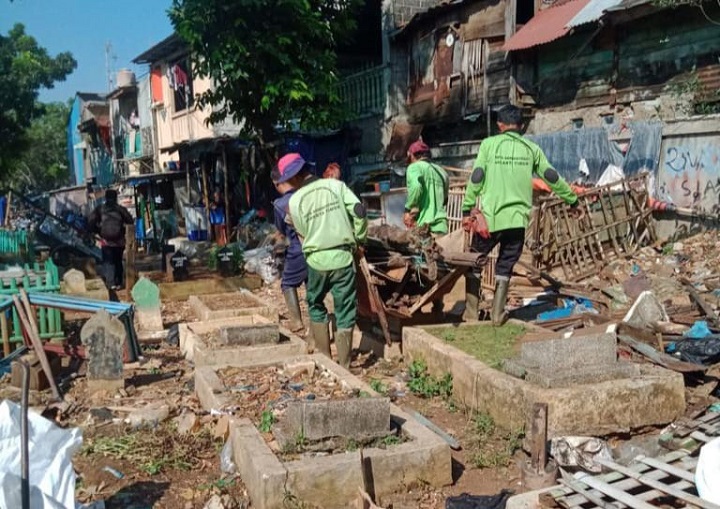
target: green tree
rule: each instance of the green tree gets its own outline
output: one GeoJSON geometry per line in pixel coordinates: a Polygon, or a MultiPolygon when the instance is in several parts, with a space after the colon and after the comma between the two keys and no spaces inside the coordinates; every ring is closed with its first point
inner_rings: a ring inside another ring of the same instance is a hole
{"type": "Polygon", "coordinates": [[[0,178],[6,177],[12,172],[14,165],[28,147],[29,142],[27,131],[35,117],[42,113],[36,101],[41,88],[52,88],[55,82],[64,80],[75,68],[77,64],[70,53],[61,53],[54,57],[50,56],[45,48],[41,47],[33,37],[26,34],[23,24],[16,24],[7,35],[0,35],[0,178]]]}
{"type": "Polygon", "coordinates": [[[245,135],[263,142],[273,139],[277,127],[287,127],[293,120],[299,120],[303,128],[319,129],[337,126],[344,119],[344,111],[337,90],[338,81],[336,47],[350,37],[356,26],[356,15],[362,0],[174,0],[168,14],[177,32],[189,45],[193,58],[194,71],[198,76],[211,78],[214,86],[199,97],[200,106],[212,108],[210,123],[217,123],[229,118],[242,126],[245,135]]]}
{"type": "Polygon", "coordinates": [[[27,192],[48,191],[68,184],[70,176],[68,167],[66,126],[71,107],[67,103],[38,104],[35,110],[41,112],[32,121],[25,133],[25,137],[27,149],[13,162],[10,174],[6,179],[13,188],[27,192]]]}

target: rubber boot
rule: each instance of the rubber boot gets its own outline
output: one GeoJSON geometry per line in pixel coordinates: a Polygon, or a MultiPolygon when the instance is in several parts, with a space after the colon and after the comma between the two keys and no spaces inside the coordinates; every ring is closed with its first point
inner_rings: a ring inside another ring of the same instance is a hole
{"type": "Polygon", "coordinates": [[[329,358],[331,358],[329,328],[327,322],[311,322],[310,325],[311,332],[313,339],[314,345],[318,350],[329,358]]]}
{"type": "Polygon", "coordinates": [[[478,275],[469,272],[465,276],[465,291],[466,295],[464,316],[463,317],[465,321],[474,321],[478,320],[479,312],[480,288],[480,279],[478,275]]]}
{"type": "Polygon", "coordinates": [[[335,340],[338,356],[338,364],[348,369],[350,365],[351,350],[352,348],[352,337],[353,329],[337,329],[335,336],[335,340]]]}
{"type": "Polygon", "coordinates": [[[303,324],[301,311],[296,288],[288,288],[282,291],[287,306],[290,323],[290,331],[295,332],[302,330],[304,326],[303,324]]]}
{"type": "Polygon", "coordinates": [[[495,291],[493,300],[491,317],[493,325],[498,326],[502,325],[506,319],[505,307],[509,285],[509,278],[504,278],[496,277],[495,291]]]}

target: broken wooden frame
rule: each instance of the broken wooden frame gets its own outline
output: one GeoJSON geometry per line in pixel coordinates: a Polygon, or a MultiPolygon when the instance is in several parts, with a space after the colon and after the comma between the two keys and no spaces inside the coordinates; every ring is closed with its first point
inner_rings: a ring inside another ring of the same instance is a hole
{"type": "Polygon", "coordinates": [[[593,476],[586,474],[571,475],[562,471],[561,486],[539,496],[540,506],[545,509],[616,509],[621,506],[636,509],[652,509],[659,506],[676,507],[700,507],[704,509],[718,509],[716,505],[697,497],[695,474],[698,458],[694,450],[720,435],[720,413],[708,412],[697,417],[678,421],[672,433],[672,448],[679,448],[658,458],[651,458],[640,455],[635,458],[631,467],[625,467],[609,460],[598,460],[610,473],[593,476]]]}
{"type": "Polygon", "coordinates": [[[615,183],[590,189],[578,195],[579,206],[585,214],[581,220],[574,219],[570,207],[562,200],[555,198],[541,200],[534,212],[526,242],[532,253],[535,266],[548,271],[558,267],[562,269],[565,281],[578,281],[598,274],[610,261],[630,256],[640,248],[656,241],[656,235],[652,219],[652,209],[649,204],[648,174],[641,174],[615,183]]]}

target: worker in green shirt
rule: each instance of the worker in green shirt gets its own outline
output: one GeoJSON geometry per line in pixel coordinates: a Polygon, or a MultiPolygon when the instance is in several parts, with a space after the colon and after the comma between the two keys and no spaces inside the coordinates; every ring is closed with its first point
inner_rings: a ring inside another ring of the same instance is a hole
{"type": "MultiPolygon", "coordinates": [[[[505,310],[509,282],[514,266],[520,258],[524,246],[525,230],[528,224],[532,205],[532,179],[535,174],[549,185],[552,191],[571,206],[579,218],[578,198],[567,183],[551,165],[538,145],[524,138],[520,133],[522,125],[522,112],[518,107],[508,105],[498,112],[497,124],[501,134],[487,138],[481,144],[466,191],[463,203],[463,228],[473,232],[472,250],[487,256],[498,243],[500,248],[495,270],[496,280],[491,316],[494,325],[498,325],[505,321],[505,310]],[[476,208],[477,198],[480,197],[480,207],[476,208]]],[[[466,277],[466,319],[477,320],[480,295],[480,275],[468,273],[466,277]]]]}
{"type": "Polygon", "coordinates": [[[327,356],[331,356],[328,318],[324,300],[328,293],[332,293],[337,327],[335,338],[339,364],[349,368],[352,343],[352,334],[357,314],[356,274],[354,259],[356,255],[362,256],[362,246],[366,240],[368,224],[365,209],[357,197],[341,180],[317,178],[311,174],[303,158],[298,153],[291,153],[281,158],[278,164],[278,170],[281,175],[277,182],[287,182],[297,190],[290,199],[288,216],[300,238],[308,267],[306,290],[312,333],[316,347],[327,356]]]}
{"type": "Polygon", "coordinates": [[[449,187],[449,178],[444,169],[430,160],[430,148],[422,141],[418,140],[409,146],[408,155],[410,163],[407,169],[406,176],[407,198],[403,220],[406,227],[410,228],[427,224],[431,233],[443,235],[448,232],[448,225],[446,208],[447,204],[449,187]]]}

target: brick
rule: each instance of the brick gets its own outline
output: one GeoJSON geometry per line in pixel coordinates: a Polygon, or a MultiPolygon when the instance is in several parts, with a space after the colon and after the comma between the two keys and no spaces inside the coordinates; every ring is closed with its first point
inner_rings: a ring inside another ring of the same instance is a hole
{"type": "Polygon", "coordinates": [[[241,346],[250,346],[277,343],[280,341],[280,336],[278,324],[274,323],[269,323],[265,324],[259,324],[221,327],[219,337],[221,343],[226,345],[241,346]]]}

